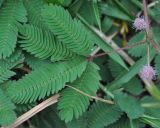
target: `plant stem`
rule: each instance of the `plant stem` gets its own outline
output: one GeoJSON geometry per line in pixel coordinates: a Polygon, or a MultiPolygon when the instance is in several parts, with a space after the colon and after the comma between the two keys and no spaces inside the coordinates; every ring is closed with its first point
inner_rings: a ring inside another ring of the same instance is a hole
{"type": "Polygon", "coordinates": [[[66,86],[80,93],[81,94],[86,96],[92,99],[96,99],[95,100],[103,102],[109,104],[114,104],[114,102],[110,100],[106,100],[102,98],[94,96],[92,96],[74,87],[67,85],[66,86]]]}
{"type": "Polygon", "coordinates": [[[148,66],[150,66],[150,43],[148,41],[147,46],[147,53],[148,55],[147,56],[148,66]]]}
{"type": "Polygon", "coordinates": [[[149,21],[148,13],[147,8],[147,4],[146,0],[143,0],[143,3],[144,13],[146,24],[146,36],[148,37],[150,29],[148,28],[150,28],[149,21]]]}
{"type": "Polygon", "coordinates": [[[53,96],[44,101],[33,108],[19,117],[18,117],[14,123],[15,124],[10,125],[12,126],[6,127],[0,127],[3,128],[15,128],[30,118],[35,115],[39,112],[46,108],[47,107],[51,105],[56,103],[58,100],[59,95],[57,94],[53,96]]]}
{"type": "Polygon", "coordinates": [[[113,99],[114,99],[114,95],[108,90],[107,89],[107,88],[100,84],[99,86],[104,93],[109,96],[113,99]]]}
{"type": "Polygon", "coordinates": [[[122,48],[114,49],[110,51],[103,53],[97,54],[89,57],[93,58],[100,57],[105,55],[110,54],[114,52],[118,52],[118,51],[132,48],[145,43],[146,40],[141,40],[141,41],[132,45],[123,47],[122,48]]]}
{"type": "MultiPolygon", "coordinates": [[[[150,29],[149,20],[147,8],[147,4],[146,0],[143,0],[144,16],[145,16],[146,26],[146,38],[148,39],[149,38],[150,40],[150,29]]],[[[150,43],[151,42],[147,41],[147,56],[148,62],[148,66],[150,66],[150,43]]]]}

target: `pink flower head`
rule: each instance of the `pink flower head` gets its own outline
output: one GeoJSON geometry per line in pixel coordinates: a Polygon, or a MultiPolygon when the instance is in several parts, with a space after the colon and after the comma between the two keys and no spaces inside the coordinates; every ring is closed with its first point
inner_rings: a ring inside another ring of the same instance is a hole
{"type": "Polygon", "coordinates": [[[145,79],[150,80],[154,79],[156,75],[156,71],[152,66],[144,65],[140,72],[140,76],[145,79]]]}
{"type": "Polygon", "coordinates": [[[137,30],[145,30],[147,26],[147,24],[144,18],[145,17],[140,17],[136,18],[133,24],[133,27],[137,30]]]}

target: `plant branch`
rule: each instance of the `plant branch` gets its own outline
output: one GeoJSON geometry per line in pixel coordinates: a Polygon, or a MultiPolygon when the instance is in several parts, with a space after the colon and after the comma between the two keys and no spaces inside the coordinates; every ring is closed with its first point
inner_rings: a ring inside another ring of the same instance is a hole
{"type": "Polygon", "coordinates": [[[150,66],[150,42],[147,42],[147,56],[148,66],[150,66]]]}
{"type": "Polygon", "coordinates": [[[109,104],[114,104],[114,102],[110,100],[105,100],[105,99],[94,96],[92,96],[74,87],[67,85],[66,86],[80,93],[81,94],[86,96],[92,99],[94,99],[98,101],[99,101],[109,104]]]}
{"type": "MultiPolygon", "coordinates": [[[[119,49],[118,45],[112,40],[109,42],[108,43],[108,38],[101,32],[95,28],[92,28],[93,31],[100,37],[109,45],[114,49],[119,49]]],[[[124,51],[123,50],[119,50],[118,52],[121,57],[131,66],[133,66],[135,63],[135,61],[124,51]]],[[[147,81],[149,80],[144,79],[141,77],[140,77],[142,81],[143,81],[146,86],[146,88],[149,92],[149,88],[152,84],[153,85],[155,84],[151,81],[147,81]]]]}
{"type": "Polygon", "coordinates": [[[37,113],[41,111],[47,107],[54,104],[58,102],[59,94],[57,94],[53,96],[44,101],[33,108],[16,119],[16,120],[11,126],[7,127],[0,127],[3,128],[15,128],[24,122],[29,119],[33,116],[37,114],[37,113]]]}
{"type": "MultiPolygon", "coordinates": [[[[150,42],[148,41],[148,37],[150,40],[150,29],[149,20],[147,8],[147,4],[146,0],[143,0],[144,16],[145,16],[146,26],[146,31],[147,45],[147,55],[148,63],[148,67],[150,64],[150,42]]],[[[151,38],[152,38],[152,37],[151,36],[151,38]]]]}
{"type": "Polygon", "coordinates": [[[143,0],[143,3],[144,13],[146,24],[146,36],[148,37],[150,29],[150,25],[149,20],[147,8],[147,4],[146,0],[143,0]]]}
{"type": "MultiPolygon", "coordinates": [[[[102,39],[104,40],[104,42],[114,49],[114,50],[119,49],[121,48],[111,39],[107,37],[104,33],[100,32],[97,28],[93,27],[90,27],[92,30],[93,31],[102,39]]],[[[116,52],[121,56],[122,56],[123,59],[132,66],[132,64],[133,66],[135,62],[134,62],[132,58],[127,55],[129,54],[126,54],[123,50],[120,50],[116,52]]]]}
{"type": "Polygon", "coordinates": [[[154,6],[160,2],[158,1],[159,0],[155,1],[149,4],[148,7],[149,8],[153,7],[154,6]]]}
{"type": "Polygon", "coordinates": [[[146,42],[145,38],[144,40],[138,42],[132,45],[128,46],[128,45],[124,47],[112,50],[104,53],[96,54],[92,56],[89,57],[93,58],[100,57],[105,55],[110,54],[114,52],[118,52],[118,51],[132,48],[145,43],[146,42]]]}

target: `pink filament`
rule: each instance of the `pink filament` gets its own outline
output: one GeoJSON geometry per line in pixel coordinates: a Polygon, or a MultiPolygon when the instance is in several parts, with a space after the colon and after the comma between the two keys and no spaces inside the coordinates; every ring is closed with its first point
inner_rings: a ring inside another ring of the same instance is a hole
{"type": "Polygon", "coordinates": [[[140,76],[145,79],[151,80],[155,78],[156,74],[156,70],[155,69],[154,70],[152,66],[144,65],[140,72],[140,76]]]}
{"type": "Polygon", "coordinates": [[[137,18],[136,18],[133,24],[133,27],[137,30],[145,30],[147,26],[147,24],[144,18],[139,17],[137,18]]]}

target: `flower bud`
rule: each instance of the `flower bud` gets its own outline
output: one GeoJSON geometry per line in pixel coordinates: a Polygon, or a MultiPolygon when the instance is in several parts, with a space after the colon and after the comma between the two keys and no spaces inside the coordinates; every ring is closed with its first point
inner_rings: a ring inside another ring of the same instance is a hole
{"type": "Polygon", "coordinates": [[[141,78],[145,79],[150,80],[154,79],[156,75],[156,71],[152,66],[144,65],[140,72],[140,74],[141,78]]]}
{"type": "Polygon", "coordinates": [[[143,17],[140,17],[136,18],[133,24],[133,27],[137,30],[145,30],[147,26],[147,24],[144,18],[143,17]]]}

